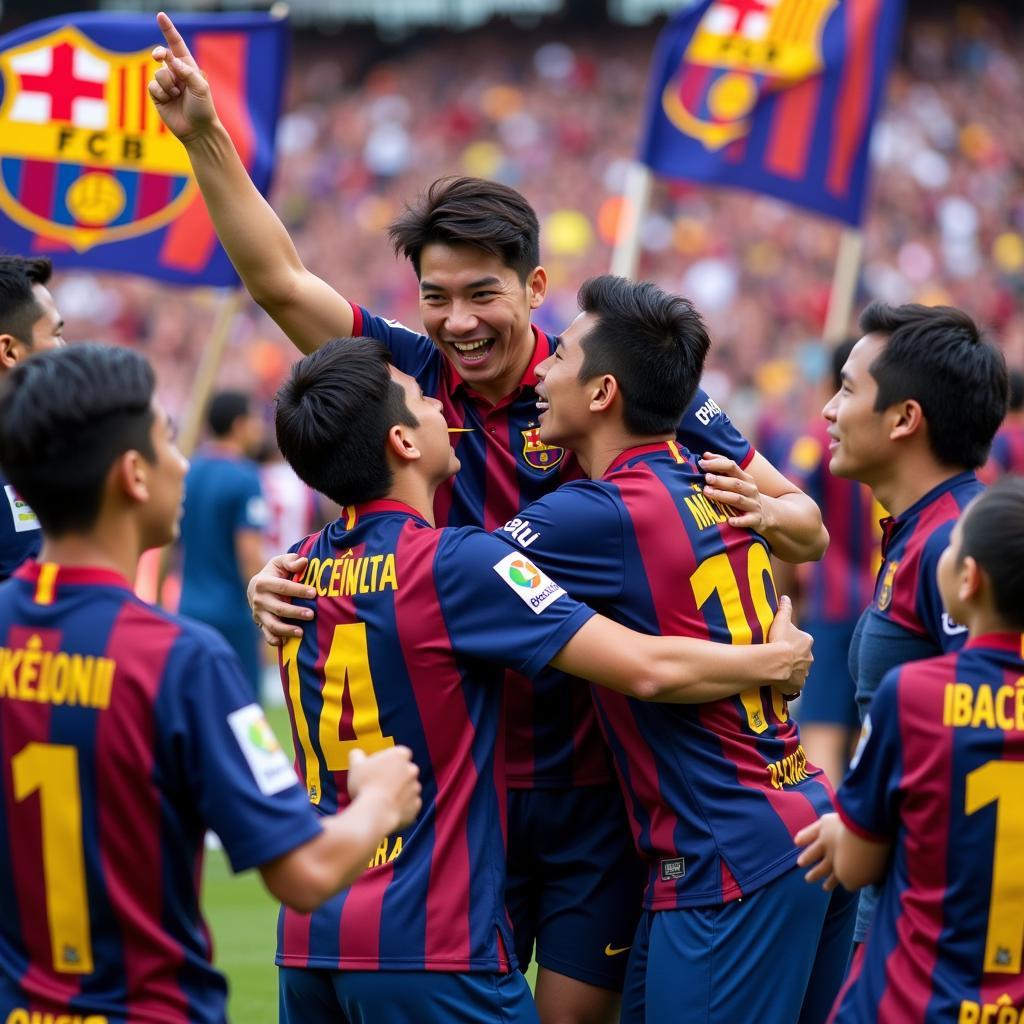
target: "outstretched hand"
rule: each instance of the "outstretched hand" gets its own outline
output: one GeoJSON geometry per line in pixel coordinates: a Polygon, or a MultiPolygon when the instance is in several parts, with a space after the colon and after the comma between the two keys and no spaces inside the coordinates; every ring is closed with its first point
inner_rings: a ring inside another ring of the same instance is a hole
{"type": "Polygon", "coordinates": [[[162,64],[149,84],[148,88],[159,115],[170,131],[184,143],[200,134],[216,121],[217,117],[208,83],[170,17],[162,12],[157,15],[157,22],[167,45],[157,45],[152,52],[153,59],[162,64]]]}

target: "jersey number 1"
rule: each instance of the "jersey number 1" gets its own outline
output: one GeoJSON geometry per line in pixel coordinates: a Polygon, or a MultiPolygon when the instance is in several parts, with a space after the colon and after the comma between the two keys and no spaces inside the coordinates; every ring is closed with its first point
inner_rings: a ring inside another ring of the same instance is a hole
{"type": "Polygon", "coordinates": [[[94,970],[82,835],[82,813],[77,749],[73,746],[30,742],[11,760],[14,799],[20,803],[38,791],[39,800],[46,909],[54,971],[69,974],[89,974],[94,970]]]}

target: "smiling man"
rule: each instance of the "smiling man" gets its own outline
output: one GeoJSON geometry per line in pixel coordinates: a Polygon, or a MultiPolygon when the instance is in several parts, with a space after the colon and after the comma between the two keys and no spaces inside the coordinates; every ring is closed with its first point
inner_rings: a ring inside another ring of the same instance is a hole
{"type": "MultiPolygon", "coordinates": [[[[63,345],[63,322],[47,286],[52,270],[50,260],[41,257],[31,258],[0,254],[0,378],[29,355],[63,345]]],[[[0,580],[5,579],[25,560],[37,554],[41,546],[41,534],[38,520],[33,511],[1,473],[0,484],[4,497],[0,505],[0,580]]]]}
{"type": "MultiPolygon", "coordinates": [[[[967,632],[945,613],[936,580],[936,567],[962,509],[983,489],[974,472],[985,462],[994,435],[1006,411],[1008,384],[1004,359],[967,314],[956,308],[874,303],[863,312],[859,323],[863,333],[843,367],[840,388],[823,410],[831,440],[831,473],[865,483],[890,516],[883,521],[882,558],[872,601],[860,617],[850,648],[850,668],[862,717],[886,672],[899,666],[961,648],[967,632]]],[[[862,942],[866,937],[877,895],[873,887],[862,892],[855,941],[862,942]]]]}
{"type": "MultiPolygon", "coordinates": [[[[149,88],[164,124],[183,142],[219,236],[250,293],[303,352],[312,352],[330,339],[366,335],[385,343],[396,365],[442,404],[447,421],[456,431],[456,450],[463,469],[438,489],[434,509],[439,525],[498,527],[524,506],[581,474],[575,459],[564,446],[544,444],[537,428],[536,367],[557,345],[530,321],[547,294],[547,275],[541,263],[537,214],[521,194],[500,183],[473,178],[442,178],[416,199],[390,229],[394,250],[408,259],[418,277],[423,334],[352,303],[305,267],[279,218],[255,189],[215,111],[208,84],[169,18],[158,16],[165,43],[153,53],[163,64],[149,88]]],[[[542,1020],[562,1024],[601,1024],[615,1019],[624,966],[622,946],[633,930],[638,891],[625,817],[586,692],[544,675],[531,681],[511,672],[506,689],[506,769],[509,786],[509,898],[520,960],[525,967],[535,943],[539,965],[537,998],[542,1020]]],[[[721,454],[703,467],[718,475],[707,496],[733,503],[741,525],[757,525],[780,558],[819,558],[828,542],[817,506],[753,450],[712,398],[698,389],[676,426],[683,443],[694,452],[721,454]]]]}

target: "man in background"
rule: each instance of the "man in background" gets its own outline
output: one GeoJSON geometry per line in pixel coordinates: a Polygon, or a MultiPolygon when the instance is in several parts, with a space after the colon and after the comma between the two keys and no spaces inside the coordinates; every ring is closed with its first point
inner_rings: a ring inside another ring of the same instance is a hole
{"type": "Polygon", "coordinates": [[[216,627],[240,657],[254,697],[260,694],[260,641],[245,598],[246,581],[264,565],[262,532],[267,520],[257,464],[249,457],[258,447],[263,427],[252,413],[249,395],[236,391],[224,391],[213,395],[206,417],[212,440],[195,455],[186,482],[186,496],[181,538],[183,552],[182,589],[179,612],[216,627]]]}
{"type": "MultiPolygon", "coordinates": [[[[0,255],[0,378],[29,355],[62,345],[63,321],[46,286],[53,269],[47,258],[26,258],[15,255],[0,255]]],[[[41,545],[40,526],[36,515],[0,472],[0,484],[5,498],[0,505],[0,580],[5,579],[26,559],[37,554],[41,545]]]]}

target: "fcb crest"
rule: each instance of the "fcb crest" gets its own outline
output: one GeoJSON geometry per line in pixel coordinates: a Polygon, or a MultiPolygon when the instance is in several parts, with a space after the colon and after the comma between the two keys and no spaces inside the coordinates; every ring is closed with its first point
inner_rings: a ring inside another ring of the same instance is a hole
{"type": "Polygon", "coordinates": [[[679,71],[670,77],[661,97],[665,114],[679,131],[701,142],[710,151],[718,150],[748,135],[751,115],[762,95],[795,86],[824,69],[821,42],[825,24],[840,0],[714,0],[705,12],[682,57],[679,71]]]}
{"type": "Polygon", "coordinates": [[[103,49],[75,27],[65,26],[0,53],[0,208],[14,223],[45,238],[60,240],[81,253],[98,244],[147,234],[170,223],[191,203],[198,191],[184,149],[164,127],[150,101],[147,86],[157,67],[148,50],[121,52],[103,49]]]}
{"type": "Polygon", "coordinates": [[[532,468],[544,471],[551,470],[560,464],[565,455],[565,448],[545,445],[540,438],[540,429],[536,426],[531,426],[521,432],[524,441],[523,450],[523,456],[527,464],[532,468]]]}
{"type": "Polygon", "coordinates": [[[893,588],[894,578],[899,565],[898,561],[891,561],[886,563],[884,570],[884,574],[877,597],[877,608],[883,611],[887,609],[891,603],[893,594],[893,588]]]}

